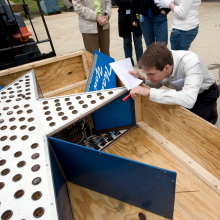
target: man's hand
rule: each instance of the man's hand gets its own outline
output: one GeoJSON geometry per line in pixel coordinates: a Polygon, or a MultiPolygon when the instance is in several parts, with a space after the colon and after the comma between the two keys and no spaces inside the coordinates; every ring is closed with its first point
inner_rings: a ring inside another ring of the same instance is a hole
{"type": "Polygon", "coordinates": [[[150,90],[149,88],[145,88],[140,86],[136,86],[138,87],[133,87],[135,88],[131,89],[130,93],[132,98],[135,99],[137,97],[139,97],[139,95],[145,96],[149,96],[150,94],[150,90]]]}
{"type": "Polygon", "coordinates": [[[174,3],[174,0],[154,0],[154,2],[157,6],[158,7],[161,9],[162,8],[170,8],[170,4],[171,2],[174,3]]]}
{"type": "Polygon", "coordinates": [[[220,93],[220,84],[218,84],[218,87],[220,93]]]}
{"type": "Polygon", "coordinates": [[[133,67],[133,71],[128,71],[129,73],[130,74],[134,76],[136,78],[143,80],[145,83],[145,77],[139,74],[139,72],[134,68],[133,67]]]}
{"type": "Polygon", "coordinates": [[[132,22],[132,25],[136,27],[138,27],[137,22],[132,22]]]}

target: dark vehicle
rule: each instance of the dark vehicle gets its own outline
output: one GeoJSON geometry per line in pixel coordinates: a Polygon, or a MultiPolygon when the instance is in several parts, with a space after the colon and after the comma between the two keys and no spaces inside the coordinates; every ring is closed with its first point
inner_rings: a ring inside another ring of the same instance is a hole
{"type": "MultiPolygon", "coordinates": [[[[26,14],[29,18],[34,33],[37,40],[37,42],[32,38],[29,37],[33,35],[28,29],[22,18],[20,14],[16,13],[13,13],[10,4],[6,4],[4,0],[0,0],[0,70],[35,61],[51,57],[56,56],[50,36],[42,12],[41,15],[42,19],[49,39],[44,40],[39,42],[36,33],[30,18],[27,6],[24,1],[23,7],[26,14]],[[52,51],[46,54],[45,53],[41,53],[37,45],[39,43],[43,43],[46,42],[50,42],[52,51]]],[[[38,0],[37,2],[38,6],[39,4],[38,0]]]]}

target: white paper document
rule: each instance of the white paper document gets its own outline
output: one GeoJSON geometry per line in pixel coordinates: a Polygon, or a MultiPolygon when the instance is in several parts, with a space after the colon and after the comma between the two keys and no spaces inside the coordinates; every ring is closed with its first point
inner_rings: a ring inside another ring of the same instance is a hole
{"type": "Polygon", "coordinates": [[[127,72],[129,71],[133,71],[132,63],[131,62],[130,58],[128,58],[126,59],[112,63],[110,63],[110,65],[119,78],[128,90],[129,90],[137,86],[143,82],[142,80],[136,78],[132,75],[127,72]]]}
{"type": "Polygon", "coordinates": [[[186,80],[183,79],[178,79],[180,80],[173,81],[172,84],[181,89],[184,85],[184,81],[186,80]]]}

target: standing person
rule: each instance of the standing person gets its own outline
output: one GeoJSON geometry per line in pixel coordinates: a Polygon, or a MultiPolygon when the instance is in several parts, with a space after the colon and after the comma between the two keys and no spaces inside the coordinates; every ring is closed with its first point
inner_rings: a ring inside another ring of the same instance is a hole
{"type": "Polygon", "coordinates": [[[79,23],[79,27],[80,31],[82,34],[84,45],[86,50],[92,53],[96,50],[97,50],[109,56],[110,56],[109,48],[110,46],[110,41],[109,20],[111,16],[111,0],[72,0],[73,5],[74,9],[79,16],[78,15],[79,23]]]}
{"type": "Polygon", "coordinates": [[[138,26],[137,19],[137,14],[139,14],[140,20],[140,24],[145,42],[147,47],[154,42],[164,42],[166,45],[168,42],[168,35],[167,16],[168,12],[169,13],[170,9],[167,8],[161,9],[157,7],[153,0],[131,0],[131,20],[133,25],[137,27],[138,26]]]}
{"type": "Polygon", "coordinates": [[[155,102],[165,104],[175,104],[183,106],[187,108],[194,113],[213,124],[217,122],[218,117],[217,108],[217,101],[219,94],[218,86],[216,84],[215,78],[212,73],[208,70],[206,66],[198,55],[190,51],[170,51],[165,44],[157,43],[152,43],[144,53],[140,61],[141,64],[146,77],[140,75],[137,70],[131,71],[129,73],[142,80],[152,88],[148,88],[137,86],[130,91],[132,98],[139,96],[137,95],[149,96],[149,99],[155,102]],[[169,90],[155,88],[160,88],[163,85],[171,89],[169,90]]]}
{"type": "Polygon", "coordinates": [[[127,58],[131,58],[132,65],[134,66],[134,62],[132,56],[132,42],[131,33],[133,33],[133,38],[137,62],[139,61],[143,53],[142,38],[142,32],[139,24],[139,22],[137,27],[136,27],[131,24],[130,7],[131,5],[130,0],[115,0],[116,4],[119,6],[118,13],[118,20],[119,36],[123,38],[124,51],[126,59],[127,58]]]}
{"type": "Polygon", "coordinates": [[[173,3],[169,0],[154,0],[158,7],[161,8],[169,8],[173,11],[172,24],[172,30],[170,38],[171,48],[171,50],[189,50],[190,46],[192,42],[198,34],[199,24],[200,23],[197,17],[198,15],[198,11],[201,4],[201,0],[175,0],[175,4],[173,3]]]}

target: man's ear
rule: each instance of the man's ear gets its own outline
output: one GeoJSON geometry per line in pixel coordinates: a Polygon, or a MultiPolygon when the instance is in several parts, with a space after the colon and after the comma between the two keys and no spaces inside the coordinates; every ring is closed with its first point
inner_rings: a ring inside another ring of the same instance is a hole
{"type": "Polygon", "coordinates": [[[168,63],[164,68],[165,73],[166,72],[169,72],[171,67],[168,63]]]}

